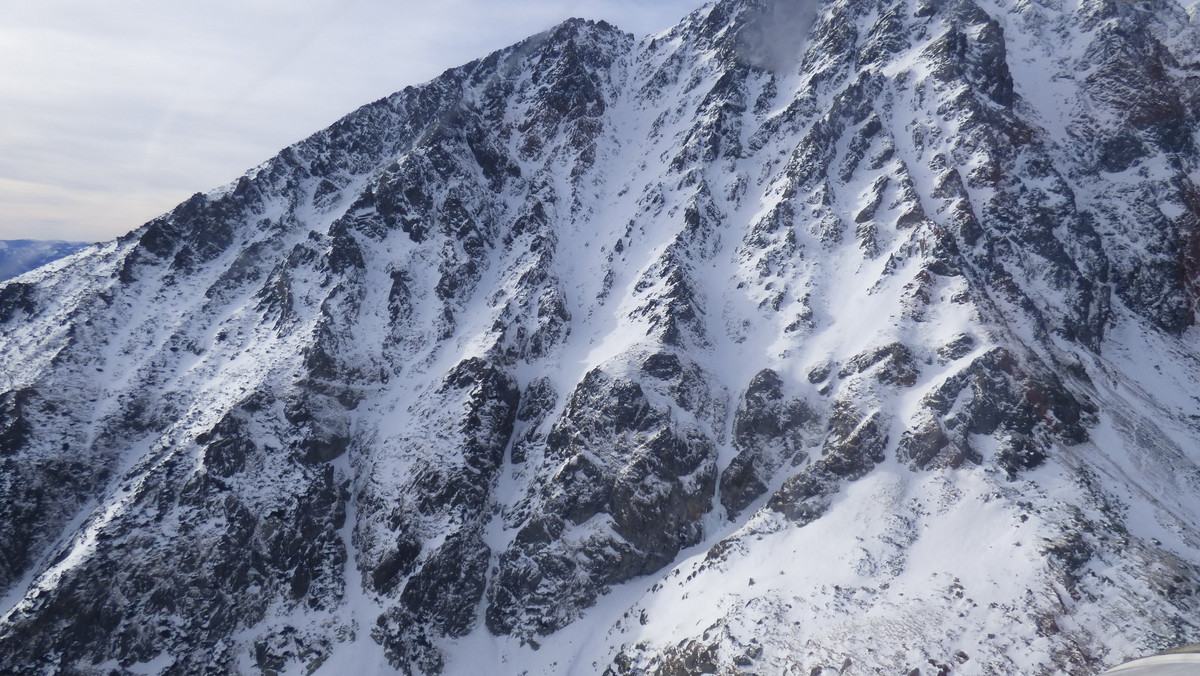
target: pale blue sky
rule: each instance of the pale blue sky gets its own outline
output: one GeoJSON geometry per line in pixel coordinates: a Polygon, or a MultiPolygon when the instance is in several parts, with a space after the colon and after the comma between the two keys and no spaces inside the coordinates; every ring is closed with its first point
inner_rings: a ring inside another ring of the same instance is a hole
{"type": "Polygon", "coordinates": [[[113,238],[166,211],[191,194],[223,185],[284,147],[329,124],[356,107],[550,27],[571,16],[605,20],[640,36],[667,28],[704,1],[564,0],[441,0],[208,0],[202,3],[154,0],[44,0],[7,4],[0,31],[0,151],[0,239],[26,238],[92,240],[113,238]]]}

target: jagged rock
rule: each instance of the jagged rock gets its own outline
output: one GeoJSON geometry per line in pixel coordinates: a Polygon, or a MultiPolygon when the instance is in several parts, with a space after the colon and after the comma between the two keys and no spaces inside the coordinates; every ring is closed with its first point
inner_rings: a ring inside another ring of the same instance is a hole
{"type": "Polygon", "coordinates": [[[1085,422],[1096,412],[1093,404],[1076,398],[1051,371],[1041,370],[1037,377],[1023,368],[1014,355],[1002,348],[994,348],[972,361],[927,395],[922,403],[933,418],[918,428],[906,431],[900,441],[898,456],[916,468],[960,465],[965,461],[980,462],[982,457],[970,447],[970,435],[1001,434],[1004,441],[997,457],[999,464],[1010,474],[1021,468],[1030,469],[1039,465],[1046,455],[1045,449],[1050,437],[1063,444],[1078,444],[1088,439],[1085,422]]]}
{"type": "Polygon", "coordinates": [[[821,457],[788,478],[783,485],[768,501],[767,507],[802,525],[820,517],[829,508],[829,497],[839,489],[841,483],[861,478],[883,459],[889,438],[881,425],[879,411],[864,415],[848,402],[838,401],[828,421],[827,434],[821,450],[821,457]]]}
{"type": "Polygon", "coordinates": [[[852,356],[839,372],[838,377],[844,378],[852,374],[865,372],[875,366],[875,377],[882,383],[909,387],[915,384],[920,371],[918,364],[908,347],[901,343],[893,343],[852,356]]]}
{"type": "MultiPolygon", "coordinates": [[[[553,632],[578,615],[611,585],[657,569],[702,537],[699,520],[710,509],[716,482],[714,441],[695,428],[679,428],[671,422],[670,410],[652,404],[641,384],[594,369],[588,373],[572,395],[545,440],[545,455],[558,466],[544,489],[545,509],[553,519],[538,517],[526,524],[501,558],[497,578],[489,592],[488,626],[494,631],[526,636],[553,632]],[[562,538],[567,529],[579,530],[579,543],[562,538]]],[[[656,388],[673,395],[677,405],[701,415],[710,404],[709,398],[694,390],[707,387],[695,367],[659,353],[642,362],[659,376],[656,388]]]]}
{"type": "Polygon", "coordinates": [[[0,393],[0,456],[10,456],[16,454],[29,440],[32,429],[27,410],[33,398],[38,393],[30,388],[0,393]]]}
{"type": "Polygon", "coordinates": [[[34,295],[34,287],[30,284],[13,281],[0,286],[0,323],[7,323],[18,317],[31,317],[38,311],[34,295]]]}
{"type": "Polygon", "coordinates": [[[735,413],[733,427],[733,445],[739,452],[720,475],[720,500],[731,520],[753,501],[766,492],[771,476],[784,463],[790,460],[802,446],[804,428],[816,420],[816,416],[801,399],[786,400],[782,390],[783,382],[775,371],[766,368],[753,377],[735,413]]]}
{"type": "Polygon", "coordinates": [[[959,335],[944,345],[938,348],[938,356],[941,361],[945,362],[954,361],[963,357],[969,354],[975,349],[977,342],[975,338],[969,334],[959,334],[959,335]]]}

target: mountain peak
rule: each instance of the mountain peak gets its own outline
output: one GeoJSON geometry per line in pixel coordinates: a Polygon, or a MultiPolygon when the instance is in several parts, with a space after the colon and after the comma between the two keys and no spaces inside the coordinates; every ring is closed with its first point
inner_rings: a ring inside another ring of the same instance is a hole
{"type": "Polygon", "coordinates": [[[724,2],[696,10],[673,29],[639,41],[605,23],[576,19],[354,111],[215,192],[197,195],[128,235],[0,288],[0,570],[7,603],[0,624],[0,672],[465,674],[489,672],[717,673],[964,672],[1089,674],[1143,652],[1200,639],[1192,608],[1200,597],[1200,472],[1195,315],[1200,279],[1195,27],[1171,4],[946,2],[724,2]]]}

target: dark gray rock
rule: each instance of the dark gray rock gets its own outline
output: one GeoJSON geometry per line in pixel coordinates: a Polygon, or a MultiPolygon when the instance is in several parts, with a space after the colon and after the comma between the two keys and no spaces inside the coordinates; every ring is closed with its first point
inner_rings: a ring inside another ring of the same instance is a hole
{"type": "MultiPolygon", "coordinates": [[[[669,409],[651,403],[642,384],[593,369],[570,396],[545,441],[545,455],[556,469],[542,491],[545,511],[522,527],[510,548],[499,556],[499,569],[489,589],[488,627],[494,632],[530,637],[555,631],[573,619],[611,585],[657,570],[672,560],[681,549],[701,540],[700,518],[711,509],[716,486],[715,443],[698,430],[673,425],[669,409]],[[583,540],[566,540],[562,534],[571,527],[581,529],[583,540]]],[[[701,413],[711,406],[708,387],[696,367],[660,353],[643,361],[654,371],[655,388],[671,395],[678,406],[701,413]]]]}
{"type": "Polygon", "coordinates": [[[446,540],[440,548],[426,559],[420,570],[410,577],[400,597],[400,604],[379,617],[373,636],[384,646],[393,665],[403,669],[416,665],[426,672],[437,673],[444,658],[428,642],[428,637],[436,633],[456,637],[466,636],[474,625],[477,610],[485,589],[490,551],[477,534],[460,532],[446,540]]]}
{"type": "Polygon", "coordinates": [[[873,368],[875,377],[882,384],[909,387],[915,384],[920,372],[920,368],[910,349],[906,345],[897,342],[867,351],[851,357],[841,369],[838,376],[844,378],[852,374],[861,373],[873,368]]]}
{"type": "Polygon", "coordinates": [[[827,425],[827,434],[819,457],[787,479],[779,490],[768,500],[767,507],[802,526],[822,516],[828,508],[830,497],[838,491],[845,482],[860,478],[883,461],[889,438],[881,423],[879,411],[863,414],[850,402],[840,401],[835,403],[827,425]]]}
{"type": "Polygon", "coordinates": [[[1037,364],[1023,365],[1008,349],[995,348],[978,357],[925,397],[923,404],[931,415],[931,420],[904,433],[898,447],[898,457],[915,468],[961,465],[965,461],[977,463],[983,459],[969,447],[969,435],[991,435],[999,432],[1006,441],[998,453],[997,462],[1009,473],[1035,467],[1044,459],[1050,440],[1066,444],[1080,443],[1088,438],[1086,426],[1096,411],[1094,405],[1072,393],[1053,372],[1037,364]]]}
{"type": "Polygon", "coordinates": [[[0,285],[0,323],[7,323],[15,319],[32,317],[37,311],[37,305],[35,300],[34,287],[29,284],[15,281],[0,285]]]}
{"type": "Polygon", "coordinates": [[[733,519],[752,502],[766,492],[771,476],[778,468],[791,459],[803,445],[802,432],[817,419],[803,399],[787,399],[783,392],[783,383],[775,371],[766,368],[753,377],[735,413],[732,442],[738,453],[720,475],[720,498],[729,518],[733,519]]]}

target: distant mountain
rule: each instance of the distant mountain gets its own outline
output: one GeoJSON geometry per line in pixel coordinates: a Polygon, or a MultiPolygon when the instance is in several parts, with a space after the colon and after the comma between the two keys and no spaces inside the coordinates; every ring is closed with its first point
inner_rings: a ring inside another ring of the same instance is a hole
{"type": "Polygon", "coordinates": [[[1200,639],[1200,38],[1194,11],[1170,1],[1058,0],[722,0],[641,41],[605,23],[575,20],[359,109],[215,192],[196,195],[160,218],[60,265],[0,286],[0,673],[79,674],[1001,674],[1090,676],[1127,658],[1200,639]]]}
{"type": "Polygon", "coordinates": [[[89,243],[39,240],[0,240],[0,282],[7,280],[78,251],[86,247],[89,243]]]}

